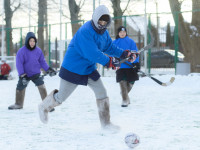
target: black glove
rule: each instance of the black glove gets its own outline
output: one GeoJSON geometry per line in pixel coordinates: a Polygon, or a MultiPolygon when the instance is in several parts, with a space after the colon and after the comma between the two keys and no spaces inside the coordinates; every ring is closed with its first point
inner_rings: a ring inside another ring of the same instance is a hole
{"type": "Polygon", "coordinates": [[[120,59],[115,57],[114,58],[113,56],[112,61],[113,66],[111,67],[120,67],[120,59]]]}
{"type": "Polygon", "coordinates": [[[137,72],[141,71],[140,70],[140,63],[134,63],[134,68],[136,71],[137,72]]]}
{"type": "Polygon", "coordinates": [[[28,84],[30,80],[28,76],[26,75],[21,75],[20,77],[22,81],[22,82],[23,85],[27,85],[28,84]]]}
{"type": "Polygon", "coordinates": [[[55,70],[50,67],[49,68],[46,72],[48,74],[50,75],[48,76],[52,76],[51,77],[56,75],[57,73],[55,70]]]}
{"type": "Polygon", "coordinates": [[[129,56],[131,52],[128,50],[124,50],[121,56],[120,57],[121,61],[122,60],[126,58],[129,57],[129,56]]]}

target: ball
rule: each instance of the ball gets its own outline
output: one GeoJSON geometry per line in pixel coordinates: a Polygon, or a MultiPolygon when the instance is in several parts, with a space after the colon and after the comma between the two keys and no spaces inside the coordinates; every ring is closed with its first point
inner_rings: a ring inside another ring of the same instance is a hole
{"type": "Polygon", "coordinates": [[[124,140],[126,144],[129,148],[134,148],[139,145],[140,141],[140,139],[138,135],[134,133],[129,133],[125,136],[124,140]]]}

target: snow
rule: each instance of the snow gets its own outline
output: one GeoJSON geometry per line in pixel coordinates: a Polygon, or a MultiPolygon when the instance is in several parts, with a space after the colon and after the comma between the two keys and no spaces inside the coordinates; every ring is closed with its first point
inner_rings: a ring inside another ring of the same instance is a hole
{"type": "MultiPolygon", "coordinates": [[[[200,92],[199,85],[200,77],[198,73],[194,73],[188,76],[182,76],[178,75],[174,76],[176,78],[174,83],[167,87],[162,87],[146,76],[136,82],[130,94],[131,100],[131,104],[126,108],[120,107],[121,99],[119,86],[115,81],[115,77],[101,77],[106,88],[110,99],[111,121],[115,124],[120,126],[121,130],[117,133],[102,130],[100,126],[95,98],[93,92],[89,87],[79,86],[63,104],[55,108],[56,110],[49,114],[49,124],[43,124],[40,122],[37,108],[41,100],[36,86],[31,82],[26,90],[24,109],[20,110],[8,110],[7,107],[14,102],[17,79],[6,81],[0,81],[0,93],[1,97],[0,108],[0,149],[5,150],[42,150],[46,149],[51,150],[130,150],[124,142],[124,138],[127,133],[133,132],[139,135],[141,142],[139,146],[134,149],[139,150],[196,150],[200,149],[200,108],[200,92]]],[[[59,76],[54,77],[45,77],[45,83],[49,94],[55,88],[59,88],[59,76]]],[[[168,82],[173,75],[166,75],[158,76],[153,76],[163,82],[168,82]]]]}
{"type": "Polygon", "coordinates": [[[199,37],[200,35],[198,32],[198,30],[196,26],[191,25],[190,28],[192,32],[193,33],[189,36],[192,38],[193,37],[199,37]]]}

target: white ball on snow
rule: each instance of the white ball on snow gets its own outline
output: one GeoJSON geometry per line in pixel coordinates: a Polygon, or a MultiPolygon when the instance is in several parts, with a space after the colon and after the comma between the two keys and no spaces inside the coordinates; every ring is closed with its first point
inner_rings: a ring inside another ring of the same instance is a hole
{"type": "Polygon", "coordinates": [[[134,148],[139,145],[140,141],[140,139],[138,135],[134,133],[128,133],[125,137],[124,142],[125,140],[126,145],[130,148],[134,148]]]}

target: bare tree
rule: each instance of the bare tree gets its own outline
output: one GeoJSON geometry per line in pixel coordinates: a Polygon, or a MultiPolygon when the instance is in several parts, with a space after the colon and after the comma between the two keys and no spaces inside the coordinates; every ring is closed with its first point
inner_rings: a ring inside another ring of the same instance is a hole
{"type": "Polygon", "coordinates": [[[20,0],[18,4],[15,8],[15,6],[13,6],[15,1],[12,1],[12,4],[10,0],[4,0],[5,17],[6,27],[6,48],[7,52],[9,55],[13,55],[14,53],[13,45],[12,30],[12,19],[14,12],[18,11],[17,10],[20,6],[20,2],[21,4],[20,0]]]}
{"type": "Polygon", "coordinates": [[[120,5],[121,1],[122,0],[111,0],[113,9],[114,10],[113,15],[114,13],[114,21],[115,33],[116,36],[117,32],[117,28],[122,25],[122,17],[124,13],[127,9],[128,6],[130,2],[130,0],[128,0],[127,4],[124,10],[123,11],[120,5]]]}
{"type": "Polygon", "coordinates": [[[183,52],[185,56],[185,61],[191,63],[191,71],[194,72],[200,72],[200,68],[198,67],[196,67],[200,65],[200,58],[199,60],[200,52],[200,48],[199,50],[200,44],[200,35],[199,37],[200,31],[200,25],[199,27],[200,22],[199,17],[200,19],[200,12],[195,10],[200,9],[200,4],[199,0],[192,0],[193,5],[192,10],[193,8],[192,17],[192,21],[191,23],[185,22],[184,18],[181,12],[181,2],[180,2],[177,0],[169,0],[170,7],[173,14],[174,19],[175,23],[178,28],[178,36],[180,40],[182,48],[183,48],[183,52]]]}
{"type": "Polygon", "coordinates": [[[198,0],[193,0],[192,3],[192,10],[195,11],[192,16],[192,23],[191,21],[192,25],[200,25],[200,19],[196,19],[200,16],[200,11],[198,11],[200,7],[199,4],[200,6],[200,1],[198,0]]]}
{"type": "Polygon", "coordinates": [[[79,14],[81,9],[84,4],[85,0],[81,1],[83,0],[80,0],[79,4],[77,4],[75,0],[68,0],[68,2],[70,13],[71,23],[73,36],[75,34],[80,27],[81,26],[80,21],[80,16],[79,14]]]}
{"type": "Polygon", "coordinates": [[[42,50],[44,54],[45,55],[46,55],[44,47],[44,33],[45,25],[47,25],[47,0],[39,0],[38,5],[38,45],[42,50]]]}

